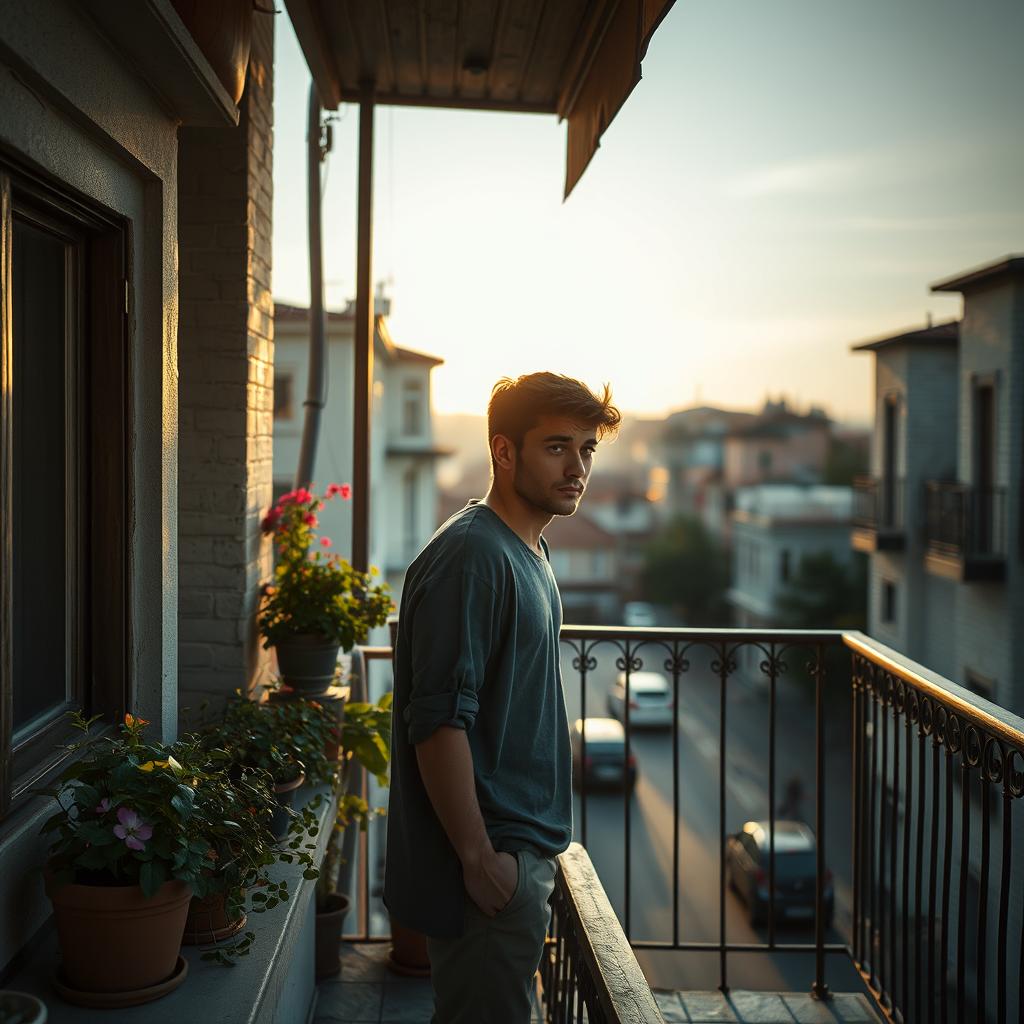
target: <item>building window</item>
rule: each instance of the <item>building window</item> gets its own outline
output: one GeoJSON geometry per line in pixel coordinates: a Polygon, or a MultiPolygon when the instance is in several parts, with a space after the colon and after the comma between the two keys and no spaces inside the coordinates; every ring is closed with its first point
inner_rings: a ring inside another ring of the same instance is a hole
{"type": "Polygon", "coordinates": [[[772,452],[768,450],[761,450],[758,455],[758,464],[759,468],[762,473],[767,473],[771,471],[773,460],[772,452]]]}
{"type": "Polygon", "coordinates": [[[59,745],[71,736],[65,713],[74,710],[115,720],[123,713],[127,680],[127,401],[125,235],[119,224],[26,174],[0,163],[0,434],[0,449],[11,454],[0,474],[0,612],[10,643],[0,655],[0,684],[7,713],[0,716],[0,815],[24,800],[35,786],[54,777],[67,753],[59,745]]]}
{"type": "Polygon", "coordinates": [[[553,571],[557,579],[563,580],[569,578],[570,564],[569,553],[563,550],[557,550],[550,553],[550,563],[553,571]]]}
{"type": "Polygon", "coordinates": [[[423,381],[416,379],[408,379],[403,382],[402,421],[402,433],[406,436],[420,436],[423,432],[423,381]]]}
{"type": "Polygon", "coordinates": [[[788,549],[784,549],[780,555],[780,567],[779,571],[780,579],[784,582],[789,582],[791,575],[791,554],[788,549]]]}
{"type": "Polygon", "coordinates": [[[290,420],[294,419],[293,396],[294,375],[289,372],[275,372],[274,381],[274,401],[273,416],[274,420],[290,420]]]}
{"type": "Polygon", "coordinates": [[[881,606],[881,622],[892,624],[896,622],[897,612],[897,589],[895,584],[890,581],[882,581],[881,606]]]}

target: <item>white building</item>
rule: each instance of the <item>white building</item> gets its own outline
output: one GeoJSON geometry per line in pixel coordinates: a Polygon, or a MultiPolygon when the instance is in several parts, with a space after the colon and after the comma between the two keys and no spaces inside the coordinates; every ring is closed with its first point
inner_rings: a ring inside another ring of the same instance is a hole
{"type": "MultiPolygon", "coordinates": [[[[373,414],[370,443],[372,519],[370,529],[369,559],[391,586],[396,602],[399,598],[406,568],[436,528],[437,489],[434,463],[445,451],[434,445],[431,410],[431,372],[441,359],[397,346],[390,337],[385,315],[376,315],[373,414]]],[[[308,309],[277,303],[275,307],[275,360],[273,470],[275,496],[292,489],[300,452],[309,357],[308,309]]],[[[314,475],[314,489],[322,493],[328,483],[351,483],[353,467],[352,449],[353,421],[349,397],[353,392],[352,309],[328,313],[326,385],[327,399],[322,415],[314,475]]],[[[352,504],[337,498],[325,505],[320,515],[320,532],[332,540],[334,549],[347,557],[351,554],[352,504]]]]}
{"type": "Polygon", "coordinates": [[[1019,714],[1024,704],[1024,570],[1020,551],[1024,447],[1024,257],[1016,255],[934,284],[932,290],[964,294],[962,321],[901,332],[855,346],[856,350],[876,353],[876,415],[870,479],[860,482],[853,546],[870,553],[869,628],[872,635],[932,669],[1019,714]]]}
{"type": "Polygon", "coordinates": [[[742,627],[782,627],[779,599],[795,576],[804,557],[828,552],[843,566],[852,560],[849,537],[852,509],[852,489],[840,486],[786,484],[763,484],[740,488],[735,493],[736,507],[733,513],[733,584],[728,593],[728,598],[735,611],[735,625],[742,627]]]}
{"type": "Polygon", "coordinates": [[[621,608],[619,554],[616,536],[600,526],[586,512],[578,511],[571,516],[555,516],[544,530],[544,536],[549,545],[552,569],[558,583],[563,609],[563,622],[570,624],[613,624],[619,619],[621,608]]]}

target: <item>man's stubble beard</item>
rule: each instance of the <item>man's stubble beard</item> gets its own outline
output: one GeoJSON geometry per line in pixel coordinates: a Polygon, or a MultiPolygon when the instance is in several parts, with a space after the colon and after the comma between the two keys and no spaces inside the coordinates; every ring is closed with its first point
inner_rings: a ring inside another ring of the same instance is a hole
{"type": "Polygon", "coordinates": [[[524,501],[541,511],[552,516],[572,516],[578,507],[578,501],[573,503],[572,508],[566,511],[563,505],[559,504],[555,498],[547,494],[543,489],[521,465],[517,463],[513,479],[513,487],[517,495],[524,501]]]}

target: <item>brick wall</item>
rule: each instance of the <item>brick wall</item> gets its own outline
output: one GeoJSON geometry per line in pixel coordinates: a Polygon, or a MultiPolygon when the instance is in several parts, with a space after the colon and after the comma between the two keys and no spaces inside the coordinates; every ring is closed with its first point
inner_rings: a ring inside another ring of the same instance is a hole
{"type": "Polygon", "coordinates": [[[180,132],[179,167],[179,629],[179,706],[182,712],[208,698],[214,705],[238,688],[249,689],[265,679],[268,655],[261,650],[255,624],[260,582],[270,573],[270,544],[259,532],[259,520],[270,504],[272,488],[273,322],[271,282],[273,71],[273,18],[257,13],[247,82],[238,129],[187,129],[180,132]]]}

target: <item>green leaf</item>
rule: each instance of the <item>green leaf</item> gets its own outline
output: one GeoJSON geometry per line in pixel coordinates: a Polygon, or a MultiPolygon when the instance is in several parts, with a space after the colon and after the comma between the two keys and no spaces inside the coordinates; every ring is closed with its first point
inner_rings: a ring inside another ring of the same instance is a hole
{"type": "Polygon", "coordinates": [[[162,861],[151,860],[141,863],[139,874],[139,882],[145,896],[150,899],[154,896],[166,879],[166,870],[162,861]]]}

